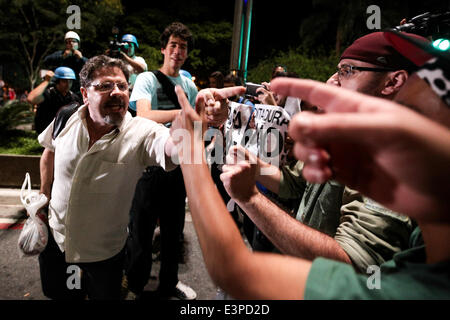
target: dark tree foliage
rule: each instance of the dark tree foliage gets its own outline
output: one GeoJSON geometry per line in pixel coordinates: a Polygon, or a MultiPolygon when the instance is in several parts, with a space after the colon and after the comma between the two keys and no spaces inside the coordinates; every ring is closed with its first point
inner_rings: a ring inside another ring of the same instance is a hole
{"type": "Polygon", "coordinates": [[[108,32],[110,23],[115,20],[118,15],[123,13],[120,0],[93,1],[77,1],[61,0],[57,1],[47,0],[18,0],[14,1],[0,0],[0,31],[0,40],[2,44],[0,48],[0,56],[2,63],[13,63],[19,65],[19,70],[24,70],[26,74],[18,75],[28,80],[29,88],[33,89],[39,80],[39,71],[45,56],[53,52],[64,48],[64,35],[68,30],[67,21],[70,16],[67,12],[67,8],[71,5],[79,5],[81,14],[81,30],[75,30],[81,37],[81,44],[80,49],[85,56],[89,57],[104,51],[107,41],[103,44],[101,40],[108,32]]]}
{"type": "MultiPolygon", "coordinates": [[[[177,0],[151,1],[147,2],[132,0],[74,1],[64,0],[0,0],[0,42],[0,63],[5,71],[11,65],[18,65],[9,82],[18,82],[19,77],[26,81],[28,90],[39,83],[39,70],[46,54],[64,48],[63,35],[67,31],[66,22],[69,15],[65,12],[69,5],[78,5],[81,10],[81,30],[76,30],[82,39],[80,48],[84,56],[89,57],[103,53],[112,37],[111,27],[118,26],[121,34],[132,33],[137,37],[140,46],[136,54],[145,57],[150,70],[159,68],[162,62],[158,36],[168,24],[177,20],[191,27],[195,42],[184,68],[196,76],[200,83],[206,82],[209,73],[219,70],[226,74],[229,70],[235,1],[177,0]]],[[[403,18],[409,19],[424,12],[441,12],[450,10],[449,0],[429,0],[420,2],[404,0],[360,0],[340,1],[330,0],[274,1],[254,0],[248,61],[250,77],[252,73],[263,80],[269,76],[270,64],[280,60],[292,64],[291,69],[322,80],[343,51],[355,39],[372,31],[367,29],[366,22],[369,15],[366,11],[369,5],[379,5],[381,12],[381,28],[397,26],[403,18]],[[303,66],[299,63],[319,64],[321,60],[325,66],[303,66]]]]}

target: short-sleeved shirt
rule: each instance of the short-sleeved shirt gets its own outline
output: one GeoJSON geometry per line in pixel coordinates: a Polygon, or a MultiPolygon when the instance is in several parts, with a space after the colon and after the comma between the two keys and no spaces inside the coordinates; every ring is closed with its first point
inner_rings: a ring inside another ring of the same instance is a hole
{"type": "Polygon", "coordinates": [[[382,264],[379,269],[371,268],[364,274],[357,274],[353,268],[347,264],[323,258],[317,258],[312,265],[307,280],[305,292],[305,299],[410,299],[450,299],[450,260],[432,264],[426,264],[426,257],[425,246],[423,245],[394,254],[393,259],[382,264]]]}
{"type": "MultiPolygon", "coordinates": [[[[153,72],[144,72],[139,74],[136,80],[130,99],[129,105],[132,110],[136,110],[136,101],[143,99],[150,101],[152,110],[171,110],[176,109],[173,103],[164,92],[161,85],[153,72]]],[[[177,76],[179,77],[173,77],[167,76],[174,85],[180,85],[186,94],[191,105],[194,106],[198,91],[193,81],[182,75],[177,76]]]]}
{"type": "Polygon", "coordinates": [[[177,167],[165,153],[165,144],[170,135],[169,129],[150,120],[139,117],[133,117],[128,112],[120,126],[103,136],[89,148],[89,136],[86,120],[88,110],[86,104],[69,118],[64,128],[54,140],[52,136],[54,121],[38,138],[40,144],[54,152],[54,177],[49,208],[49,224],[56,242],[65,255],[67,262],[75,263],[103,261],[115,255],[123,249],[127,238],[127,227],[129,220],[129,212],[136,184],[145,166],[158,165],[167,170],[177,167]]]}
{"type": "Polygon", "coordinates": [[[413,230],[413,223],[409,217],[404,215],[399,214],[384,207],[356,191],[346,187],[343,194],[341,212],[341,221],[334,237],[335,239],[351,259],[355,267],[361,272],[365,272],[368,265],[378,265],[391,258],[394,254],[399,252],[408,248],[410,236],[413,230]]]}
{"type": "Polygon", "coordinates": [[[340,210],[342,203],[342,196],[344,187],[335,181],[329,181],[323,184],[312,184],[307,182],[301,175],[303,164],[299,161],[293,166],[283,166],[281,170],[281,175],[279,192],[279,196],[286,199],[301,198],[300,204],[295,218],[299,221],[334,238],[338,226],[340,222],[340,210]]]}

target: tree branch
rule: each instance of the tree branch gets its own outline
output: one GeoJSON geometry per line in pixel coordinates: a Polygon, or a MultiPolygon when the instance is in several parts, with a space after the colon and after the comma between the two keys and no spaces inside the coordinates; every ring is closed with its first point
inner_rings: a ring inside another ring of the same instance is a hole
{"type": "Polygon", "coordinates": [[[28,73],[28,77],[30,81],[31,87],[32,90],[34,86],[33,78],[32,80],[33,74],[33,67],[31,58],[25,44],[22,34],[19,33],[19,38],[22,45],[26,54],[26,56],[28,60],[28,65],[25,65],[27,73],[28,73]]]}
{"type": "Polygon", "coordinates": [[[39,24],[37,19],[36,18],[35,9],[33,5],[32,7],[32,14],[35,25],[36,30],[39,30],[39,24]]]}
{"type": "Polygon", "coordinates": [[[24,19],[25,20],[28,27],[31,32],[32,30],[31,24],[30,22],[23,10],[23,7],[21,6],[20,5],[19,9],[24,19]]]}
{"type": "Polygon", "coordinates": [[[50,43],[47,47],[44,52],[41,56],[38,62],[38,66],[40,66],[42,62],[42,60],[46,57],[50,50],[53,46],[53,45],[56,40],[56,35],[57,34],[53,33],[53,37],[50,43]]]}
{"type": "MultiPolygon", "coordinates": [[[[26,47],[23,37],[21,33],[19,33],[19,38],[22,45],[24,49],[24,51],[28,60],[29,64],[29,66],[31,66],[30,61],[31,63],[31,58],[29,53],[26,47]]],[[[32,70],[32,68],[29,69],[32,70]]]]}

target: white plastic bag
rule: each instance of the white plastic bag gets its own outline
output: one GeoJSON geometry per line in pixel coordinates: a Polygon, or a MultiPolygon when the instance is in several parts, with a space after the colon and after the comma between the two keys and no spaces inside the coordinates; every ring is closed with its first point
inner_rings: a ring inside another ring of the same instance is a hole
{"type": "Polygon", "coordinates": [[[38,215],[38,210],[42,208],[48,201],[47,197],[43,194],[31,191],[31,185],[29,173],[27,171],[21,190],[20,198],[29,216],[29,217],[25,223],[19,237],[18,244],[20,252],[24,255],[29,256],[38,254],[44,250],[48,241],[48,230],[46,225],[42,219],[38,215]],[[27,183],[28,185],[28,191],[26,195],[24,195],[27,183]]]}

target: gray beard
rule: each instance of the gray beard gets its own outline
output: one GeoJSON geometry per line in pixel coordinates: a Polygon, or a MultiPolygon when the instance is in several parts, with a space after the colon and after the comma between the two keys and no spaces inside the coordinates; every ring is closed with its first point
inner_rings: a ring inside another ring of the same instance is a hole
{"type": "Polygon", "coordinates": [[[110,115],[106,115],[103,119],[105,123],[119,127],[121,124],[123,120],[123,117],[111,117],[110,115]]]}

